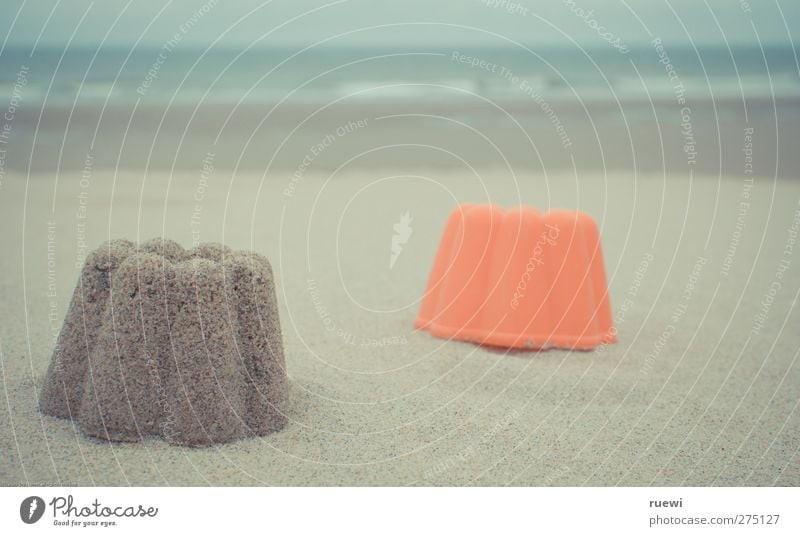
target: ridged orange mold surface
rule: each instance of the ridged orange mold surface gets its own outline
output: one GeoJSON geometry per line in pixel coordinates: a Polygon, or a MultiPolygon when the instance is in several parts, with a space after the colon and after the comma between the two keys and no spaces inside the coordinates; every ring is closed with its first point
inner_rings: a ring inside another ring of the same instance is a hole
{"type": "Polygon", "coordinates": [[[592,349],[602,344],[616,342],[599,234],[595,222],[589,215],[577,211],[555,210],[542,214],[530,207],[520,207],[507,211],[496,205],[460,205],[449,217],[430,275],[426,291],[415,326],[441,338],[464,340],[486,345],[516,348],[545,349],[549,348],[592,349]]]}

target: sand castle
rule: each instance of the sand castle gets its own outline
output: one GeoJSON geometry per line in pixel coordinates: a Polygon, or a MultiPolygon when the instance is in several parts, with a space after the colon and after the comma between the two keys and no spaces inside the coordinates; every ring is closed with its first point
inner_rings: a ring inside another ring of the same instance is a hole
{"type": "Polygon", "coordinates": [[[506,211],[495,205],[462,205],[452,212],[444,231],[415,326],[442,338],[451,338],[495,346],[538,349],[552,348],[589,349],[616,341],[609,301],[599,234],[594,219],[582,212],[555,210],[542,214],[528,206],[506,211]]]}
{"type": "Polygon", "coordinates": [[[47,415],[75,419],[86,434],[113,441],[137,441],[148,436],[159,436],[174,444],[197,446],[220,443],[279,430],[286,424],[287,385],[281,335],[271,268],[266,259],[254,253],[236,252],[217,244],[206,244],[187,251],[172,241],[157,239],[137,245],[125,240],[114,240],[100,247],[88,256],[65,319],[40,396],[40,410],[47,415]]]}

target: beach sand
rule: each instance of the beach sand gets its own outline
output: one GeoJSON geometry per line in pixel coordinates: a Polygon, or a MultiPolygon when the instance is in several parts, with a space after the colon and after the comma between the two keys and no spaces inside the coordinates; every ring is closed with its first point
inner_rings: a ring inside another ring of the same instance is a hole
{"type": "MultiPolygon", "coordinates": [[[[344,167],[331,176],[311,173],[235,171],[226,168],[148,172],[116,170],[112,167],[30,174],[9,171],[3,182],[0,243],[2,406],[0,413],[0,485],[800,485],[800,344],[798,296],[800,289],[800,249],[791,242],[800,209],[800,180],[758,175],[751,184],[745,175],[636,174],[610,171],[539,173],[493,168],[390,167],[368,171],[344,167]],[[275,272],[290,388],[290,421],[284,430],[264,437],[201,449],[176,447],[154,438],[137,444],[107,443],[85,437],[72,422],[44,416],[37,411],[37,396],[85,254],[108,238],[146,239],[163,235],[189,247],[195,242],[219,241],[235,249],[251,249],[269,258],[275,272]],[[453,207],[462,201],[577,208],[594,216],[600,228],[619,343],[590,352],[512,352],[437,339],[412,327],[445,219],[453,207]],[[390,270],[392,227],[407,210],[414,231],[390,270]]],[[[743,154],[733,150],[727,165],[743,169],[743,154]]]]}

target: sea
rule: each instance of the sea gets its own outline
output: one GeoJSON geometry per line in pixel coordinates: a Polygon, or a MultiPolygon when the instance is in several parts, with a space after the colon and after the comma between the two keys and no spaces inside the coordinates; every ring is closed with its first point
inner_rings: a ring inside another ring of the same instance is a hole
{"type": "Polygon", "coordinates": [[[561,100],[614,101],[675,99],[682,95],[690,99],[791,98],[800,96],[800,66],[798,50],[790,46],[776,47],[663,47],[655,43],[630,49],[626,54],[610,47],[589,49],[548,47],[482,48],[230,48],[194,49],[162,47],[158,48],[59,49],[40,47],[33,50],[9,48],[0,51],[0,95],[12,95],[24,88],[25,102],[57,105],[172,104],[259,102],[297,102],[345,100],[409,99],[428,100],[481,98],[509,100],[535,98],[548,102],[561,100]]]}

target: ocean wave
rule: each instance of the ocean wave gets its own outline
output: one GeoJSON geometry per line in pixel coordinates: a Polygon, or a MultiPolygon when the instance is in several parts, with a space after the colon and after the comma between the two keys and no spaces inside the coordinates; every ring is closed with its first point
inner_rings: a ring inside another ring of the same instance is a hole
{"type": "MultiPolygon", "coordinates": [[[[601,81],[585,79],[564,80],[560,77],[519,77],[516,84],[506,80],[479,78],[453,78],[427,82],[397,79],[392,81],[360,80],[329,85],[319,84],[298,88],[291,86],[273,86],[246,88],[231,86],[155,86],[142,96],[133,83],[92,82],[83,84],[59,84],[49,88],[44,84],[31,83],[24,90],[24,100],[29,103],[72,104],[92,104],[107,101],[111,103],[166,103],[171,101],[176,104],[256,102],[274,103],[283,100],[298,102],[327,102],[337,99],[364,101],[399,100],[435,101],[443,98],[454,99],[482,98],[504,100],[529,100],[535,95],[552,102],[581,99],[585,101],[668,100],[674,98],[674,83],[664,76],[637,77],[633,76],[616,76],[601,81]]],[[[754,76],[708,78],[696,76],[683,77],[680,81],[688,99],[788,98],[800,98],[800,80],[794,73],[784,73],[770,78],[754,76]]],[[[10,94],[13,85],[0,83],[0,94],[10,94]]]]}

